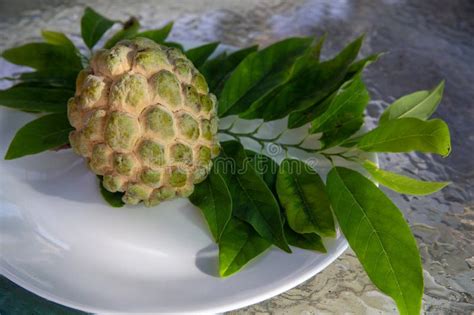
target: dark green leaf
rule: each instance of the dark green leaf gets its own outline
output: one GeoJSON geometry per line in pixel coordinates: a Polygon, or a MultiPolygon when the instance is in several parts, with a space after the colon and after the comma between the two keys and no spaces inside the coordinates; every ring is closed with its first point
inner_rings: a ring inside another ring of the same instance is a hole
{"type": "Polygon", "coordinates": [[[15,64],[30,67],[39,70],[49,70],[56,69],[60,71],[67,69],[71,70],[72,69],[78,70],[82,69],[82,65],[80,57],[68,47],[46,43],[31,43],[6,50],[2,53],[2,57],[8,61],[15,64]]]}
{"type": "Polygon", "coordinates": [[[318,174],[308,165],[300,160],[292,159],[285,159],[281,164],[278,174],[276,186],[279,199],[285,210],[287,221],[291,229],[299,233],[316,233],[322,236],[335,236],[335,228],[333,216],[330,207],[330,203],[323,182],[318,174]]]}
{"type": "Polygon", "coordinates": [[[131,19],[124,24],[122,29],[117,32],[105,43],[104,48],[108,49],[112,47],[118,42],[122,40],[127,39],[134,37],[137,34],[140,27],[140,23],[139,22],[136,18],[132,17],[131,19]]]}
{"type": "Polygon", "coordinates": [[[124,193],[120,192],[115,192],[113,193],[107,190],[103,185],[103,177],[101,176],[97,176],[99,180],[100,190],[100,192],[104,200],[111,206],[117,208],[123,207],[125,204],[122,200],[124,193]]]}
{"type": "Polygon", "coordinates": [[[380,118],[380,124],[387,122],[389,120],[401,118],[411,117],[425,120],[429,118],[435,111],[442,98],[444,87],[444,81],[443,81],[430,91],[425,90],[416,92],[402,97],[398,99],[385,110],[380,118]]]}
{"type": "Polygon", "coordinates": [[[279,166],[273,159],[265,155],[261,154],[255,152],[250,150],[245,150],[246,154],[249,159],[249,161],[252,165],[257,173],[261,176],[264,181],[273,193],[276,195],[276,182],[279,166]]]}
{"type": "Polygon", "coordinates": [[[196,68],[200,68],[212,54],[215,51],[219,44],[219,42],[213,42],[211,43],[196,47],[190,49],[185,52],[186,56],[190,59],[196,68]]]}
{"type": "Polygon", "coordinates": [[[340,122],[332,129],[324,132],[322,136],[319,140],[321,143],[321,149],[327,149],[344,143],[347,139],[361,128],[364,123],[363,115],[357,117],[342,117],[340,122]]]}
{"type": "Polygon", "coordinates": [[[8,89],[0,91],[0,105],[21,110],[29,110],[37,112],[39,111],[44,112],[67,112],[67,102],[70,97],[74,96],[74,91],[67,89],[48,87],[38,87],[14,86],[8,89]]]}
{"type": "Polygon", "coordinates": [[[363,165],[375,181],[388,188],[400,193],[414,195],[426,195],[434,193],[442,189],[447,186],[450,182],[431,182],[414,179],[410,177],[405,176],[391,172],[380,169],[373,163],[369,161],[365,161],[363,165]]]}
{"type": "Polygon", "coordinates": [[[327,251],[324,245],[320,236],[315,233],[300,234],[294,231],[290,228],[288,224],[285,224],[284,228],[285,230],[285,234],[289,244],[296,247],[304,249],[316,251],[326,253],[327,251]]]}
{"type": "Polygon", "coordinates": [[[218,95],[219,95],[226,80],[231,74],[241,61],[251,53],[257,51],[258,46],[252,46],[234,52],[228,55],[224,52],[215,58],[207,61],[200,69],[201,72],[205,77],[209,86],[210,91],[218,95]]]}
{"type": "Polygon", "coordinates": [[[223,277],[229,276],[238,271],[251,260],[262,253],[270,247],[271,243],[262,238],[249,224],[233,217],[228,223],[221,237],[219,244],[219,274],[223,277]]]}
{"type": "Polygon", "coordinates": [[[47,43],[66,47],[76,52],[76,48],[72,41],[63,33],[59,32],[44,30],[42,30],[42,36],[47,43]]]}
{"type": "Polygon", "coordinates": [[[232,215],[232,201],[230,193],[224,180],[221,175],[212,170],[207,178],[203,182],[196,185],[193,193],[189,198],[190,201],[201,210],[209,226],[211,232],[216,242],[218,242],[226,226],[232,215]]]}
{"type": "MultiPolygon", "coordinates": [[[[287,84],[283,85],[276,89],[259,102],[254,103],[250,109],[241,115],[242,118],[252,119],[253,118],[262,118],[266,121],[269,121],[285,117],[294,111],[299,112],[303,111],[321,101],[335,91],[342,83],[350,65],[357,56],[359,50],[363,40],[362,36],[349,45],[333,59],[321,63],[312,56],[309,56],[313,59],[303,58],[302,66],[293,74],[291,79],[287,84]]],[[[290,114],[289,127],[294,127],[291,124],[293,121],[290,114]]],[[[296,66],[300,63],[297,61],[296,66]]]]}
{"type": "Polygon", "coordinates": [[[376,53],[378,54],[373,54],[359,60],[351,64],[346,75],[346,80],[350,80],[351,79],[355,76],[361,73],[366,67],[375,62],[385,53],[376,53]]]}
{"type": "Polygon", "coordinates": [[[221,161],[216,161],[217,170],[222,176],[226,182],[232,197],[233,211],[234,216],[247,222],[264,238],[287,252],[291,252],[284,236],[279,206],[271,191],[249,162],[244,150],[241,144],[235,141],[228,141],[222,143],[221,161]]]}
{"type": "Polygon", "coordinates": [[[69,70],[65,69],[61,71],[62,70],[58,69],[53,70],[43,70],[31,72],[20,73],[19,80],[32,86],[53,87],[58,87],[71,90],[74,95],[75,83],[78,74],[78,70],[69,70]]]}
{"type": "Polygon", "coordinates": [[[68,135],[73,129],[69,124],[67,116],[65,113],[59,113],[43,116],[30,122],[18,130],[9,147],[5,157],[6,160],[16,159],[20,157],[37,153],[64,145],[69,143],[68,135]]]}
{"type": "Polygon", "coordinates": [[[311,122],[310,133],[324,132],[324,136],[322,140],[324,148],[338,144],[346,139],[359,130],[363,122],[363,113],[369,101],[369,95],[359,74],[354,79],[345,82],[331,99],[327,106],[323,105],[320,107],[325,109],[320,115],[311,122]]]}
{"type": "Polygon", "coordinates": [[[370,152],[405,152],[418,151],[428,153],[436,153],[445,156],[449,155],[451,148],[449,129],[445,122],[439,119],[425,121],[415,118],[401,118],[394,120],[390,120],[367,133],[358,139],[357,147],[362,150],[370,152]]]}
{"type": "Polygon", "coordinates": [[[246,110],[256,101],[261,98],[287,80],[291,73],[292,66],[296,58],[305,52],[310,45],[312,40],[309,38],[290,38],[285,40],[278,42],[260,51],[249,54],[237,67],[226,82],[221,93],[219,101],[219,116],[225,116],[233,114],[238,114],[246,110]]]}
{"type": "MultiPolygon", "coordinates": [[[[135,38],[136,37],[142,37],[150,39],[158,43],[162,44],[168,36],[173,26],[173,22],[169,22],[163,27],[159,29],[143,31],[143,32],[136,34],[135,38]]],[[[175,47],[173,46],[168,44],[171,44],[169,43],[164,43],[171,47],[175,47]]],[[[180,44],[179,47],[182,51],[182,47],[180,44]]]]}
{"type": "Polygon", "coordinates": [[[330,172],[327,181],[327,187],[333,209],[336,215],[341,229],[373,283],[383,292],[394,299],[398,307],[400,314],[419,314],[423,292],[423,274],[420,257],[415,240],[399,209],[369,180],[355,171],[335,166],[330,172]]]}
{"type": "Polygon", "coordinates": [[[91,49],[100,40],[104,33],[114,25],[115,21],[109,19],[101,15],[89,7],[88,6],[85,10],[81,20],[81,34],[85,44],[91,49]]]}

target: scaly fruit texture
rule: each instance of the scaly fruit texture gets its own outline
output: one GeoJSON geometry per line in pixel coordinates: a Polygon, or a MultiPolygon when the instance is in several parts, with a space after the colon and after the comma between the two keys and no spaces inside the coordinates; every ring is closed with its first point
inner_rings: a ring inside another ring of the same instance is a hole
{"type": "Polygon", "coordinates": [[[68,101],[68,115],[70,123],[75,129],[69,136],[71,145],[74,151],[87,159],[88,165],[93,172],[103,176],[103,186],[111,192],[124,192],[123,201],[128,204],[136,204],[142,201],[147,207],[178,196],[187,197],[194,191],[194,184],[204,181],[212,165],[212,160],[219,152],[217,137],[218,123],[216,112],[216,97],[210,93],[205,79],[180,50],[160,45],[146,38],[120,41],[112,48],[97,51],[91,59],[90,67],[81,71],[77,79],[75,96],[68,101]]]}

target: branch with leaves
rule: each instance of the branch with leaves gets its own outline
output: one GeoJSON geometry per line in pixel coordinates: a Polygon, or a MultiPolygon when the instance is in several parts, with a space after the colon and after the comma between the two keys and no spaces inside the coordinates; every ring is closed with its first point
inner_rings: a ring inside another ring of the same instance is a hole
{"type": "MultiPolygon", "coordinates": [[[[306,126],[307,137],[319,135],[320,147],[308,149],[301,142],[294,144],[279,143],[285,151],[285,158],[277,163],[265,150],[257,152],[246,149],[240,141],[246,137],[261,145],[280,142],[281,133],[265,139],[258,136],[259,127],[251,131],[237,132],[228,127],[219,130],[234,140],[221,142],[221,154],[217,159],[230,160],[239,171],[229,172],[216,161],[207,179],[196,186],[189,200],[200,209],[219,248],[219,274],[224,277],[233,274],[273,245],[291,254],[290,246],[325,253],[324,239],[335,237],[338,225],[372,281],[380,290],[394,299],[401,314],[416,314],[420,312],[423,289],[422,265],[416,242],[401,212],[378,187],[376,183],[403,194],[424,195],[433,193],[446,186],[448,182],[428,182],[383,170],[363,156],[363,152],[394,153],[418,151],[446,156],[450,153],[450,138],[448,126],[441,119],[430,119],[441,100],[444,86],[443,82],[431,90],[419,91],[399,98],[386,109],[374,130],[362,131],[364,112],[371,98],[362,79],[362,71],[381,56],[377,54],[356,60],[364,37],[359,37],[330,60],[319,60],[325,37],[319,39],[294,37],[282,40],[261,50],[254,46],[231,52],[223,52],[212,57],[219,43],[211,43],[183,51],[205,77],[211,90],[218,97],[218,114],[220,118],[235,115],[244,120],[259,120],[259,126],[278,120],[286,120],[288,130],[306,126]],[[319,154],[331,159],[333,165],[325,181],[309,164],[291,156],[290,149],[299,149],[309,154],[319,154]],[[366,171],[362,173],[338,165],[337,158],[357,163],[366,171]],[[343,148],[337,153],[330,153],[333,148],[343,148]]],[[[8,149],[4,159],[13,159],[68,145],[68,134],[73,128],[68,124],[66,102],[74,94],[76,78],[80,70],[88,65],[89,54],[84,55],[64,33],[51,31],[42,31],[43,42],[30,43],[4,51],[1,56],[11,63],[32,68],[32,72],[21,73],[11,78],[13,86],[0,92],[0,105],[36,114],[38,118],[27,124],[17,132],[8,149]]],[[[92,51],[115,23],[123,27],[103,41],[103,48],[111,47],[121,40],[145,36],[158,43],[183,49],[181,43],[165,42],[173,26],[172,22],[159,29],[141,31],[139,22],[135,17],[123,22],[111,20],[87,7],[81,21],[81,33],[85,45],[92,51]]],[[[102,196],[114,207],[122,207],[121,193],[111,193],[101,187],[102,196]]]]}

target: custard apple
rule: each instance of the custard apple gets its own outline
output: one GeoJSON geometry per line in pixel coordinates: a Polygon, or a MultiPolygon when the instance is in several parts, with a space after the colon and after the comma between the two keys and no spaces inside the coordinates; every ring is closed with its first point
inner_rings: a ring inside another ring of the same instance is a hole
{"type": "Polygon", "coordinates": [[[85,158],[91,170],[102,177],[104,187],[111,192],[124,192],[123,201],[127,204],[136,204],[143,201],[147,207],[178,196],[187,197],[193,192],[194,184],[204,181],[212,165],[212,159],[220,152],[217,138],[218,122],[216,111],[216,97],[210,93],[205,79],[180,50],[163,46],[145,38],[121,41],[110,49],[99,50],[91,58],[90,67],[81,71],[77,79],[75,96],[68,101],[68,118],[75,130],[70,133],[70,143],[74,151],[85,158]]]}

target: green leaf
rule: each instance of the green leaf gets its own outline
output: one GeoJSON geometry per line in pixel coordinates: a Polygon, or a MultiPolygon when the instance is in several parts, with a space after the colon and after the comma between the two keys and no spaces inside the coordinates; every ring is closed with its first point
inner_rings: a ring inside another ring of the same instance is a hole
{"type": "Polygon", "coordinates": [[[33,72],[20,73],[19,80],[32,86],[51,87],[57,87],[71,90],[73,95],[76,87],[75,83],[79,70],[71,70],[63,69],[65,70],[56,69],[54,70],[41,70],[33,72]]]}
{"type": "Polygon", "coordinates": [[[69,143],[68,135],[73,129],[69,124],[67,116],[65,113],[57,113],[44,116],[30,122],[18,130],[9,147],[5,156],[6,161],[7,160],[15,159],[20,157],[37,153],[64,145],[69,143]]]}
{"type": "Polygon", "coordinates": [[[419,91],[399,98],[386,109],[381,116],[379,123],[381,124],[394,119],[410,117],[426,120],[435,112],[438,105],[441,101],[444,89],[444,81],[443,81],[430,91],[419,91]]]}
{"type": "Polygon", "coordinates": [[[21,110],[40,112],[66,112],[67,108],[66,104],[70,97],[74,96],[74,91],[67,89],[47,87],[14,86],[8,89],[0,91],[0,105],[21,110]]]}
{"type": "Polygon", "coordinates": [[[346,75],[346,80],[350,80],[351,79],[357,75],[363,72],[364,69],[371,64],[377,61],[380,57],[384,55],[384,53],[377,53],[368,56],[357,61],[351,64],[346,75]]]}
{"type": "Polygon", "coordinates": [[[362,150],[370,152],[405,152],[418,151],[426,153],[435,153],[444,156],[449,155],[451,148],[449,129],[445,122],[439,119],[425,121],[415,118],[401,118],[394,120],[390,120],[367,133],[358,139],[357,147],[362,150]]]}
{"type": "Polygon", "coordinates": [[[326,253],[327,251],[324,245],[320,236],[315,233],[300,234],[294,231],[290,228],[288,224],[285,224],[284,228],[285,230],[285,234],[289,244],[296,247],[304,249],[316,251],[326,253]]]}
{"type": "Polygon", "coordinates": [[[222,151],[221,150],[222,161],[216,161],[217,170],[222,176],[226,182],[232,197],[233,211],[233,215],[247,222],[264,238],[287,252],[291,252],[284,235],[279,206],[271,191],[250,163],[241,144],[235,141],[229,141],[221,143],[222,151]]]}
{"type": "MultiPolygon", "coordinates": [[[[332,86],[334,87],[329,86],[330,94],[323,95],[322,99],[318,99],[313,103],[308,102],[305,104],[309,104],[306,108],[294,110],[290,115],[288,119],[288,128],[298,128],[313,120],[324,112],[328,103],[331,99],[334,93],[346,82],[352,79],[363,71],[365,67],[376,61],[381,54],[375,54],[362,59],[351,64],[347,67],[347,63],[341,65],[341,71],[339,74],[337,71],[333,72],[334,78],[332,79],[338,81],[332,86]]],[[[360,38],[348,46],[339,54],[340,58],[336,57],[332,63],[337,65],[337,58],[341,63],[346,57],[346,61],[351,59],[360,48],[359,43],[363,38],[360,38]]],[[[327,66],[329,73],[335,70],[331,68],[331,60],[330,59],[327,66]]],[[[319,86],[323,87],[328,83],[323,83],[319,86]]]]}
{"type": "MultiPolygon", "coordinates": [[[[173,26],[173,22],[170,22],[166,24],[166,25],[159,29],[143,31],[143,32],[136,34],[135,38],[136,37],[142,37],[150,39],[158,43],[162,44],[168,36],[171,31],[173,26]]],[[[168,44],[171,44],[167,42],[168,46],[172,47],[173,46],[168,44]]],[[[179,45],[181,50],[183,46],[179,45]]]]}
{"type": "Polygon", "coordinates": [[[208,224],[215,241],[218,242],[226,226],[232,215],[232,201],[230,193],[224,180],[221,175],[212,170],[207,178],[203,182],[196,185],[193,193],[189,198],[190,201],[201,210],[208,224]]]}
{"type": "Polygon", "coordinates": [[[219,273],[221,277],[227,277],[237,272],[250,261],[268,249],[271,245],[271,243],[262,238],[249,224],[233,217],[228,223],[223,233],[219,243],[219,273]]]}
{"type": "Polygon", "coordinates": [[[338,89],[342,83],[350,65],[357,56],[364,37],[360,37],[345,48],[333,59],[320,63],[315,58],[312,63],[310,59],[305,61],[300,70],[293,74],[292,80],[274,91],[269,95],[259,104],[254,104],[250,110],[242,115],[242,117],[251,118],[255,118],[262,117],[265,121],[269,121],[282,118],[290,114],[289,121],[289,126],[293,127],[293,121],[290,113],[295,112],[301,112],[319,102],[338,89]]]}
{"type": "Polygon", "coordinates": [[[440,190],[449,185],[449,182],[431,182],[414,179],[410,177],[405,176],[384,170],[380,169],[373,163],[369,161],[365,161],[363,165],[364,167],[369,173],[373,178],[376,181],[382,185],[395,191],[403,194],[418,195],[426,195],[434,193],[440,190]]]}
{"type": "Polygon", "coordinates": [[[423,277],[420,257],[415,240],[407,224],[398,208],[369,180],[355,171],[340,167],[335,167],[330,172],[327,179],[327,188],[331,203],[341,229],[373,283],[383,292],[394,299],[398,307],[400,314],[420,314],[421,300],[423,293],[423,277]]]}
{"type": "Polygon", "coordinates": [[[43,29],[41,33],[43,38],[47,43],[66,47],[76,52],[76,48],[74,44],[64,33],[52,31],[44,30],[43,29]]]}
{"type": "Polygon", "coordinates": [[[125,204],[122,200],[124,193],[120,192],[115,192],[113,193],[107,190],[103,185],[103,177],[101,176],[97,176],[99,179],[100,191],[101,195],[106,202],[111,206],[117,208],[123,207],[125,204]]]}
{"type": "Polygon", "coordinates": [[[85,10],[81,20],[81,34],[85,44],[86,44],[89,49],[92,49],[96,43],[100,40],[104,33],[114,25],[115,21],[109,19],[101,15],[89,7],[88,6],[85,10]]]}
{"type": "Polygon", "coordinates": [[[341,142],[346,139],[359,130],[363,121],[363,113],[369,101],[369,95],[359,74],[355,78],[343,84],[331,100],[324,112],[311,122],[310,133],[324,132],[326,134],[323,140],[323,147],[327,147],[341,142]]]}
{"type": "Polygon", "coordinates": [[[364,119],[363,115],[358,117],[348,118],[350,117],[341,119],[341,122],[336,125],[334,129],[329,130],[323,133],[322,137],[318,140],[321,142],[321,149],[327,149],[335,146],[344,144],[347,139],[348,139],[356,132],[361,128],[364,123],[364,119]]]}
{"type": "Polygon", "coordinates": [[[244,59],[251,53],[257,51],[258,46],[253,46],[236,51],[229,55],[225,52],[213,59],[206,61],[200,69],[200,71],[206,79],[209,86],[210,91],[218,95],[219,95],[226,80],[238,65],[244,59]]]}
{"type": "Polygon", "coordinates": [[[273,159],[265,155],[257,153],[253,151],[249,150],[244,150],[250,162],[255,170],[262,178],[272,192],[276,195],[276,183],[279,166],[273,159]]]}
{"type": "Polygon", "coordinates": [[[130,20],[125,23],[124,24],[122,29],[117,32],[105,43],[104,48],[108,49],[112,47],[118,42],[125,39],[133,38],[137,34],[140,27],[140,23],[139,22],[136,18],[132,17],[130,20]]]}
{"type": "Polygon", "coordinates": [[[21,46],[5,50],[2,54],[2,57],[14,64],[30,67],[39,70],[53,70],[53,69],[61,71],[65,69],[74,70],[82,70],[82,65],[80,57],[68,47],[46,43],[30,43],[21,46]]]}
{"type": "Polygon", "coordinates": [[[322,236],[336,236],[333,215],[330,208],[330,203],[323,182],[318,174],[308,165],[300,160],[292,159],[285,159],[282,162],[278,173],[276,187],[279,199],[285,210],[288,223],[293,231],[300,233],[316,233],[322,236]]]}
{"type": "Polygon", "coordinates": [[[221,117],[233,114],[238,114],[246,110],[256,101],[287,80],[291,72],[291,68],[296,58],[305,52],[310,45],[312,40],[309,38],[291,38],[278,42],[260,51],[249,54],[237,67],[226,82],[221,93],[219,101],[219,115],[221,117]]]}
{"type": "Polygon", "coordinates": [[[204,45],[192,48],[186,51],[185,54],[191,61],[194,65],[197,68],[201,67],[212,54],[215,51],[219,44],[219,42],[213,42],[204,45]]]}

